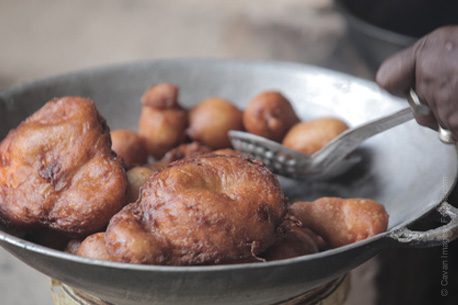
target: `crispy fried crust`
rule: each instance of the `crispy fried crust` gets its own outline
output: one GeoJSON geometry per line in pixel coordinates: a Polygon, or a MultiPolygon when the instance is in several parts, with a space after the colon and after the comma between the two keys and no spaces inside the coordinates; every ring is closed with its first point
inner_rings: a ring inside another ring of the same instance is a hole
{"type": "Polygon", "coordinates": [[[308,227],[324,238],[331,248],[335,248],[356,242],[386,231],[389,217],[383,205],[374,201],[367,199],[356,198],[346,199],[331,197],[324,197],[311,202],[297,202],[290,206],[291,214],[295,216],[306,227],[308,227]]]}
{"type": "Polygon", "coordinates": [[[222,155],[237,156],[241,157],[243,156],[242,153],[236,150],[228,148],[224,149],[222,149],[216,150],[212,152],[213,154],[222,155]]]}
{"type": "Polygon", "coordinates": [[[194,157],[208,153],[212,152],[212,148],[206,145],[194,141],[194,142],[182,144],[175,148],[167,152],[161,160],[165,162],[170,163],[174,161],[180,160],[186,157],[194,157]]]}
{"type": "Polygon", "coordinates": [[[276,242],[261,255],[264,258],[269,261],[282,259],[286,259],[318,252],[318,246],[315,241],[314,233],[307,228],[300,227],[293,223],[287,221],[284,224],[284,233],[278,236],[276,242]]]}
{"type": "Polygon", "coordinates": [[[243,115],[243,122],[245,127],[248,132],[273,140],[279,142],[281,141],[288,130],[295,124],[299,122],[299,119],[295,113],[293,108],[289,101],[280,93],[276,91],[266,91],[255,96],[249,103],[243,115]]]}
{"type": "Polygon", "coordinates": [[[283,145],[294,150],[310,155],[320,150],[328,143],[338,136],[343,132],[348,129],[348,125],[343,121],[337,118],[329,117],[324,117],[296,124],[288,131],[283,140],[283,145]]]}
{"type": "Polygon", "coordinates": [[[229,101],[218,97],[214,97],[203,100],[190,111],[189,118],[190,123],[187,132],[188,136],[193,140],[198,141],[215,149],[227,148],[231,148],[231,143],[228,137],[228,131],[233,130],[243,130],[243,112],[229,101]]]}
{"type": "Polygon", "coordinates": [[[129,169],[135,166],[141,165],[147,163],[148,156],[148,152],[146,146],[145,139],[141,137],[138,133],[129,130],[119,129],[111,132],[112,150],[120,157],[121,157],[125,164],[129,169]]]}
{"type": "Polygon", "coordinates": [[[187,111],[181,108],[178,102],[178,88],[171,84],[163,83],[149,88],[144,94],[142,98],[142,108],[139,121],[139,134],[145,139],[148,152],[157,159],[161,158],[165,153],[180,143],[185,139],[186,135],[185,131],[188,126],[188,116],[187,111]]]}
{"type": "MultiPolygon", "coordinates": [[[[71,254],[77,255],[79,249],[81,245],[82,241],[78,239],[73,239],[68,242],[64,251],[71,254]]],[[[95,234],[97,234],[96,232],[95,234]]]]}
{"type": "Polygon", "coordinates": [[[187,158],[176,162],[152,175],[142,189],[141,196],[138,202],[130,204],[112,218],[105,236],[105,241],[109,254],[118,261],[145,264],[187,265],[227,263],[248,260],[268,248],[275,240],[277,227],[281,223],[286,212],[286,202],[277,179],[264,165],[246,158],[231,156],[205,155],[194,158],[187,158]]]}
{"type": "Polygon", "coordinates": [[[22,228],[49,227],[70,236],[83,236],[104,228],[112,216],[121,209],[124,204],[127,184],[124,170],[119,160],[112,154],[109,130],[104,119],[97,111],[93,101],[79,97],[65,97],[52,100],[10,132],[0,145],[0,215],[3,221],[13,226],[22,228]]]}
{"type": "Polygon", "coordinates": [[[178,99],[179,89],[178,87],[170,83],[163,83],[151,87],[144,93],[141,99],[142,106],[148,106],[163,110],[168,109],[179,109],[181,108],[178,103],[178,99]]]}
{"type": "MultiPolygon", "coordinates": [[[[84,239],[77,249],[76,254],[77,255],[89,258],[103,260],[111,261],[113,260],[107,251],[105,245],[104,240],[105,232],[100,232],[91,235],[84,239]]],[[[72,251],[76,251],[73,248],[72,251]]]]}
{"type": "Polygon", "coordinates": [[[127,179],[128,183],[127,192],[127,202],[130,203],[135,202],[138,198],[140,189],[151,175],[154,171],[147,167],[135,167],[127,171],[127,179]]]}

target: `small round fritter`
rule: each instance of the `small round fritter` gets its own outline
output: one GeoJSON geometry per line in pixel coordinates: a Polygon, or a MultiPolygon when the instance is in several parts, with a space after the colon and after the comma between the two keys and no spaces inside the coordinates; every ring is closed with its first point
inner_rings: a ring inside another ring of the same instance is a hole
{"type": "Polygon", "coordinates": [[[284,234],[279,236],[274,244],[267,251],[262,254],[262,257],[269,261],[282,259],[286,259],[309,254],[318,253],[318,247],[309,229],[300,227],[296,224],[287,222],[284,226],[285,230],[284,234]]]}
{"type": "Polygon", "coordinates": [[[228,130],[243,130],[243,115],[242,111],[225,99],[214,97],[202,101],[190,111],[190,125],[187,132],[190,138],[196,141],[198,141],[215,149],[226,148],[232,147],[228,135],[228,130]]]}
{"type": "Polygon", "coordinates": [[[272,245],[276,238],[276,231],[283,219],[286,212],[286,201],[277,179],[267,167],[259,162],[250,159],[232,156],[211,155],[187,158],[176,162],[152,175],[142,189],[140,198],[138,202],[130,204],[112,218],[106,232],[105,241],[108,253],[117,261],[141,264],[187,265],[212,264],[249,261],[272,245]]]}
{"type": "Polygon", "coordinates": [[[160,160],[152,163],[148,163],[141,166],[144,167],[145,167],[153,171],[154,172],[159,170],[169,165],[171,163],[167,161],[164,161],[160,160]]]}
{"type": "Polygon", "coordinates": [[[294,150],[301,152],[307,155],[311,155],[316,152],[322,149],[324,146],[343,132],[348,129],[348,125],[340,119],[334,118],[321,118],[313,120],[299,123],[293,126],[286,135],[283,140],[283,145],[294,150]]]}
{"type": "Polygon", "coordinates": [[[111,132],[112,149],[116,154],[122,158],[127,168],[131,168],[137,165],[141,165],[146,163],[148,158],[148,152],[146,148],[146,144],[144,139],[140,135],[135,132],[128,130],[119,129],[111,132]]]}
{"type": "Polygon", "coordinates": [[[107,251],[105,245],[104,240],[105,234],[104,232],[100,232],[91,235],[84,239],[82,243],[80,244],[78,249],[76,255],[89,258],[101,260],[111,261],[113,260],[107,251]]]}
{"type": "Polygon", "coordinates": [[[135,167],[127,171],[128,188],[127,189],[127,203],[135,202],[138,198],[140,189],[145,183],[152,174],[153,170],[147,167],[135,167]]]}
{"type": "Polygon", "coordinates": [[[216,150],[211,153],[219,155],[238,156],[241,157],[243,156],[242,153],[236,150],[228,148],[224,149],[222,149],[216,150]]]}
{"type": "Polygon", "coordinates": [[[161,161],[169,163],[182,159],[186,157],[194,157],[208,153],[212,152],[212,148],[206,145],[202,144],[198,142],[193,142],[189,143],[185,143],[167,152],[161,160],[161,161]]]}
{"type": "Polygon", "coordinates": [[[108,223],[109,219],[123,207],[125,201],[127,182],[126,175],[122,164],[111,151],[110,133],[104,118],[101,117],[92,101],[81,97],[65,97],[52,100],[10,132],[0,145],[0,218],[6,223],[19,228],[26,228],[48,227],[69,236],[84,236],[103,229],[108,223]]]}
{"type": "Polygon", "coordinates": [[[77,239],[73,239],[69,241],[68,242],[64,251],[65,252],[75,255],[77,255],[77,253],[82,242],[82,240],[77,239]]]}
{"type": "Polygon", "coordinates": [[[187,111],[182,108],[178,103],[178,88],[171,84],[165,83],[149,88],[142,97],[142,108],[139,121],[139,134],[145,138],[148,152],[157,159],[161,158],[166,152],[179,144],[185,139],[186,135],[185,131],[188,125],[188,120],[187,111]]]}
{"type": "Polygon", "coordinates": [[[143,95],[141,99],[142,106],[147,106],[152,107],[163,110],[169,109],[180,108],[178,103],[179,89],[178,87],[170,83],[163,83],[150,87],[143,95]]]}
{"type": "Polygon", "coordinates": [[[297,202],[291,205],[290,212],[306,227],[310,228],[324,239],[331,248],[335,248],[356,242],[370,237],[386,231],[389,217],[385,209],[381,204],[371,200],[358,198],[345,199],[333,197],[324,197],[311,202],[297,202]]]}
{"type": "Polygon", "coordinates": [[[243,115],[243,122],[246,130],[251,133],[270,139],[274,141],[281,142],[284,136],[293,125],[299,122],[299,119],[289,101],[280,93],[276,91],[266,91],[254,97],[249,103],[243,115]]]}

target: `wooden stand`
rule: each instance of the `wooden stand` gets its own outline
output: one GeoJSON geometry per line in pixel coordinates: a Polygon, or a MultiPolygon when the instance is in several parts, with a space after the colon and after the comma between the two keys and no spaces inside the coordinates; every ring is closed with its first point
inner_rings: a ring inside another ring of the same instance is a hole
{"type": "MultiPolygon", "coordinates": [[[[274,305],[343,305],[346,299],[350,289],[350,276],[348,274],[341,277],[315,289],[292,299],[277,303],[274,305]]],[[[79,290],[75,289],[56,280],[51,279],[51,293],[55,305],[115,305],[117,304],[108,303],[87,294],[79,290]]]]}

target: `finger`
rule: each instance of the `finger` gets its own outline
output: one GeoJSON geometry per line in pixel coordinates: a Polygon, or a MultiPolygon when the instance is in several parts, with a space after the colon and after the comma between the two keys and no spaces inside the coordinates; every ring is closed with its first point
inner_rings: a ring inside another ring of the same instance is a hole
{"type": "Polygon", "coordinates": [[[405,96],[414,84],[415,80],[415,66],[416,58],[414,50],[414,47],[409,47],[385,60],[380,67],[376,75],[376,81],[379,86],[392,94],[400,96],[405,96]]]}
{"type": "Polygon", "coordinates": [[[437,87],[425,86],[424,88],[425,92],[423,93],[425,97],[429,102],[430,107],[432,112],[436,120],[438,125],[452,132],[455,139],[458,138],[458,104],[454,98],[453,89],[447,86],[441,87],[437,87]]]}
{"type": "MultiPolygon", "coordinates": [[[[430,108],[431,110],[431,115],[425,116],[416,116],[415,118],[420,125],[426,126],[431,128],[437,131],[441,128],[450,131],[452,135],[455,142],[458,138],[458,112],[456,108],[457,104],[452,101],[447,101],[443,93],[449,94],[449,90],[444,90],[436,89],[433,95],[430,95],[435,98],[429,98],[430,102],[430,105],[435,105],[430,108]],[[446,102],[441,107],[437,107],[437,101],[446,102]]],[[[421,96],[421,92],[420,90],[419,96],[421,96]]],[[[433,90],[427,90],[429,92],[433,90]]]]}
{"type": "Polygon", "coordinates": [[[458,27],[446,27],[435,31],[423,39],[423,43],[417,45],[416,54],[417,61],[415,70],[416,88],[417,94],[428,104],[436,119],[439,125],[449,130],[457,137],[458,133],[458,61],[458,27]]]}
{"type": "Polygon", "coordinates": [[[454,112],[449,118],[449,123],[445,128],[449,130],[453,135],[455,142],[457,142],[458,140],[458,112],[454,112]]]}

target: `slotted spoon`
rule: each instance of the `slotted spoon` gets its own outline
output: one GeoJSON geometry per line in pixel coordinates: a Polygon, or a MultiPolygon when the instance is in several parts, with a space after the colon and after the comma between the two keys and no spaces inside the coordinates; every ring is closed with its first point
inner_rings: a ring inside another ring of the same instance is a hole
{"type": "MultiPolygon", "coordinates": [[[[242,153],[247,154],[266,163],[274,172],[285,177],[296,178],[302,178],[308,176],[313,176],[327,179],[335,177],[343,173],[361,160],[361,156],[355,155],[350,155],[362,142],[370,137],[406,122],[414,118],[414,114],[425,116],[430,115],[431,111],[425,103],[420,100],[412,88],[409,95],[409,101],[410,107],[405,108],[397,112],[366,123],[356,127],[347,130],[334,139],[319,151],[310,156],[301,153],[290,149],[278,143],[260,136],[245,132],[237,131],[229,131],[229,137],[234,148],[242,153]]],[[[439,126],[439,138],[445,143],[449,144],[454,143],[453,137],[449,131],[439,126]]]]}

